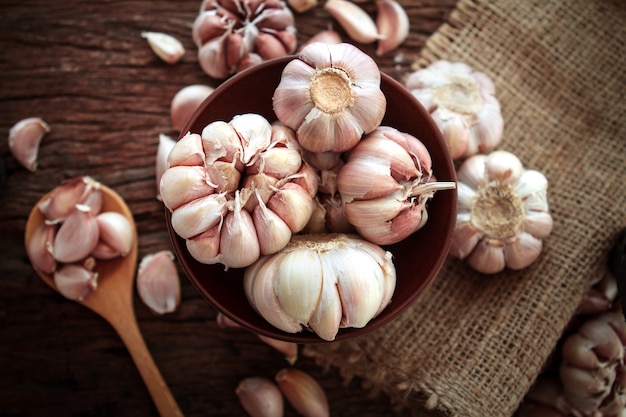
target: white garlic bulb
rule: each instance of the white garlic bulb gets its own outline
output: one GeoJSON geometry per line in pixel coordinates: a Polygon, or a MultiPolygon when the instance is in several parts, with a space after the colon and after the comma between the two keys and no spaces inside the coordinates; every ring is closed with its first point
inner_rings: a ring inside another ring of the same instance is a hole
{"type": "Polygon", "coordinates": [[[476,71],[464,63],[440,60],[409,75],[405,85],[427,110],[441,130],[453,160],[491,151],[501,142],[503,130],[503,120],[499,102],[495,96],[495,85],[489,76],[484,73],[476,71]]]}
{"type": "Polygon", "coordinates": [[[316,42],[303,48],[298,58],[289,62],[283,70],[280,82],[273,94],[273,105],[276,115],[280,121],[297,132],[297,138],[302,147],[313,152],[343,152],[356,145],[364,133],[369,133],[380,125],[386,109],[386,99],[380,87],[381,81],[380,70],[373,59],[355,46],[347,43],[331,44],[316,42]]]}
{"type": "Polygon", "coordinates": [[[263,256],[244,272],[244,287],[247,299],[255,310],[272,325],[285,332],[296,333],[306,328],[311,330],[324,340],[334,340],[339,329],[349,327],[362,328],[389,304],[396,285],[396,273],[391,254],[378,246],[354,235],[338,234],[314,234],[310,235],[294,235],[288,245],[276,254],[263,256]]]}
{"type": "Polygon", "coordinates": [[[508,267],[512,269],[521,269],[526,267],[537,259],[543,247],[542,240],[550,234],[553,224],[548,205],[547,196],[548,181],[543,174],[535,170],[526,170],[517,156],[505,151],[495,151],[487,155],[479,154],[468,158],[457,170],[458,189],[457,212],[457,221],[450,251],[451,255],[461,259],[467,258],[468,264],[481,273],[496,273],[508,267]]]}
{"type": "Polygon", "coordinates": [[[295,138],[295,132],[280,124],[272,124],[260,114],[249,113],[236,116],[229,122],[215,121],[203,128],[202,134],[190,133],[177,142],[168,156],[168,168],[162,175],[160,188],[162,201],[171,212],[171,225],[175,232],[184,239],[191,255],[199,262],[209,264],[221,263],[228,268],[246,267],[254,262],[259,256],[276,252],[286,245],[292,234],[301,231],[307,224],[314,208],[313,196],[317,193],[317,180],[314,173],[302,159],[303,151],[295,138]]]}

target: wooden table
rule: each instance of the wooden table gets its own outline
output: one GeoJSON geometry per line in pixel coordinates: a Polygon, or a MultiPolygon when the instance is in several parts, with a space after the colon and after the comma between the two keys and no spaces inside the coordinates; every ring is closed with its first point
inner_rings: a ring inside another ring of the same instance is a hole
{"type": "MultiPolygon", "coordinates": [[[[76,0],[3,0],[0,4],[0,129],[7,138],[9,128],[21,118],[40,115],[52,128],[41,144],[38,170],[33,173],[20,166],[10,154],[7,140],[0,142],[0,149],[7,175],[0,192],[0,416],[143,416],[158,415],[128,352],[111,327],[92,312],[52,291],[35,274],[24,251],[23,236],[26,217],[37,200],[64,179],[87,174],[116,190],[129,203],[139,230],[139,257],[170,247],[161,203],[155,199],[155,160],[159,132],[175,136],[169,117],[169,101],[180,88],[193,83],[219,84],[201,72],[189,31],[200,6],[200,0],[120,0],[116,1],[76,0]],[[140,34],[145,30],[167,32],[182,40],[188,50],[183,60],[174,66],[158,60],[140,34]]],[[[181,273],[182,303],[178,312],[163,316],[154,315],[135,295],[135,308],[140,328],[158,366],[185,416],[223,416],[244,414],[233,389],[245,376],[272,376],[287,364],[280,354],[246,331],[224,331],[215,325],[216,312],[181,273]]],[[[310,358],[300,357],[295,366],[312,374],[325,387],[333,416],[378,416],[392,414],[387,397],[370,398],[357,380],[345,384],[336,369],[321,370],[310,358]]],[[[411,17],[412,33],[400,51],[378,60],[382,70],[398,79],[407,71],[429,35],[447,18],[456,1],[415,0],[404,3],[411,17]]],[[[302,42],[331,22],[327,14],[320,8],[297,16],[298,38],[302,42]]],[[[373,0],[361,5],[372,13],[376,9],[373,0]]],[[[362,47],[373,56],[373,44],[362,47]]],[[[295,415],[295,411],[287,406],[286,415],[295,415]]]]}

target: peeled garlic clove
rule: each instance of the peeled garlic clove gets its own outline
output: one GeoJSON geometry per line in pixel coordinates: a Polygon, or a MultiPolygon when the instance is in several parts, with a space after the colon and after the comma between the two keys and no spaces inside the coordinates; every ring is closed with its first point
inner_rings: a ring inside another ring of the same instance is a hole
{"type": "Polygon", "coordinates": [[[161,200],[160,189],[160,184],[163,173],[167,170],[168,166],[167,159],[170,152],[176,143],[176,141],[167,135],[163,134],[159,134],[159,142],[157,150],[155,169],[156,173],[156,180],[157,194],[156,196],[158,200],[161,200]]]}
{"type": "Polygon", "coordinates": [[[237,387],[235,392],[239,399],[242,406],[246,411],[250,417],[282,417],[284,413],[284,401],[281,393],[276,384],[267,378],[259,377],[250,377],[242,380],[237,387]]]}
{"type": "Polygon", "coordinates": [[[40,143],[45,134],[51,131],[48,124],[38,117],[29,117],[18,122],[10,128],[8,141],[10,151],[19,163],[32,172],[36,171],[38,162],[37,161],[40,143]]]}
{"type": "Polygon", "coordinates": [[[365,44],[372,43],[381,38],[375,23],[369,14],[362,8],[356,4],[348,0],[327,0],[324,5],[324,9],[335,18],[346,32],[354,41],[365,44]]]}
{"type": "Polygon", "coordinates": [[[287,368],[281,370],[276,374],[275,379],[280,389],[283,394],[298,413],[305,417],[329,417],[329,404],[325,392],[319,383],[309,374],[294,368],[287,368]]]}
{"type": "Polygon", "coordinates": [[[164,250],[145,256],[141,261],[138,270],[136,284],[139,296],[142,300],[150,309],[159,314],[169,313],[175,311],[180,302],[180,282],[177,270],[174,261],[174,256],[170,251],[164,250]]]}
{"type": "Polygon", "coordinates": [[[172,227],[177,234],[183,238],[187,239],[200,234],[222,221],[227,212],[226,197],[222,194],[212,194],[198,198],[180,206],[172,212],[171,221],[172,227]]]}
{"type": "Polygon", "coordinates": [[[185,52],[184,47],[181,42],[174,37],[168,34],[159,32],[144,31],[141,35],[143,39],[146,39],[151,48],[156,55],[164,61],[170,64],[175,64],[181,59],[185,52]]]}
{"type": "Polygon", "coordinates": [[[82,265],[70,263],[62,266],[54,272],[53,279],[56,288],[66,298],[77,301],[82,301],[90,294],[97,289],[97,284],[98,274],[82,265]]]}
{"type": "Polygon", "coordinates": [[[85,258],[93,251],[97,244],[99,239],[99,229],[96,217],[88,206],[77,204],[74,210],[63,222],[59,228],[55,237],[52,250],[53,256],[58,262],[67,263],[77,262],[85,258]]]}
{"type": "Polygon", "coordinates": [[[376,53],[379,57],[395,49],[405,41],[409,34],[410,24],[408,16],[405,10],[400,3],[395,0],[376,0],[377,9],[376,26],[381,38],[378,42],[376,53]]]}
{"type": "Polygon", "coordinates": [[[57,262],[52,255],[52,249],[57,226],[52,224],[47,224],[46,222],[42,222],[40,226],[34,230],[33,234],[27,244],[27,254],[33,266],[42,271],[50,274],[54,272],[57,266],[57,262]]]}
{"type": "Polygon", "coordinates": [[[102,241],[111,247],[121,256],[126,256],[130,251],[134,242],[134,235],[132,226],[128,219],[119,212],[109,211],[101,213],[96,216],[99,232],[100,240],[102,241]]]}
{"type": "Polygon", "coordinates": [[[269,337],[260,334],[257,335],[260,340],[279,351],[280,352],[285,355],[285,358],[290,365],[294,365],[298,357],[298,347],[297,343],[280,340],[269,337]]]}
{"type": "Polygon", "coordinates": [[[199,106],[214,90],[214,88],[207,85],[199,84],[194,84],[184,87],[175,94],[170,104],[170,115],[173,128],[178,131],[182,131],[186,123],[199,106]]]}

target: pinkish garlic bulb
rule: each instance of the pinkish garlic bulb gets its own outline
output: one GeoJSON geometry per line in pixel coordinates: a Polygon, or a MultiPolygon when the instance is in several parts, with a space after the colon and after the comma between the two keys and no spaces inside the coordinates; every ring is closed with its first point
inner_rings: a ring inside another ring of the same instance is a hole
{"type": "Polygon", "coordinates": [[[296,49],[297,44],[295,24],[293,15],[286,3],[280,0],[204,0],[199,14],[194,21],[192,29],[192,37],[198,49],[198,60],[203,70],[210,76],[217,79],[222,79],[263,61],[292,54],[296,49]]]}
{"type": "Polygon", "coordinates": [[[302,159],[303,151],[295,138],[295,132],[280,124],[272,124],[260,114],[248,113],[236,116],[230,122],[216,121],[208,124],[200,134],[190,132],[175,144],[168,157],[169,168],[162,174],[160,188],[162,201],[171,212],[171,224],[174,231],[185,240],[190,254],[201,263],[213,264],[220,263],[229,268],[245,267],[256,261],[259,256],[276,252],[287,244],[292,234],[300,231],[306,226],[313,211],[318,182],[314,172],[302,159]]]}
{"type": "Polygon", "coordinates": [[[503,120],[499,102],[495,96],[495,85],[489,76],[484,73],[476,71],[464,63],[440,60],[409,75],[405,83],[406,86],[427,110],[441,130],[453,160],[465,158],[478,153],[490,152],[501,142],[503,130],[503,120]]]}

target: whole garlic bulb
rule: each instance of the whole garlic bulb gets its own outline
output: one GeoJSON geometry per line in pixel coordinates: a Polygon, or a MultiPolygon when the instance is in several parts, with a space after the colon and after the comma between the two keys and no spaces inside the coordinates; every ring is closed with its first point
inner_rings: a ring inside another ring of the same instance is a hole
{"type": "Polygon", "coordinates": [[[440,60],[409,75],[404,84],[429,112],[441,130],[453,160],[491,151],[501,142],[503,130],[503,119],[499,102],[495,96],[495,85],[489,76],[484,73],[476,71],[464,63],[440,60]]]}
{"type": "Polygon", "coordinates": [[[353,225],[361,236],[377,244],[385,245],[399,242],[422,227],[427,220],[426,202],[438,190],[455,188],[455,182],[436,182],[432,172],[432,162],[430,154],[422,142],[413,136],[388,126],[380,126],[361,140],[348,154],[346,163],[339,172],[337,179],[337,188],[342,200],[345,219],[353,225]]]}
{"type": "Polygon", "coordinates": [[[294,17],[287,4],[280,0],[204,0],[201,9],[192,26],[192,37],[198,49],[198,60],[203,70],[211,77],[222,79],[263,61],[291,54],[296,50],[297,43],[294,17]]]}
{"type": "Polygon", "coordinates": [[[461,259],[467,258],[468,263],[476,270],[483,273],[497,273],[507,267],[514,269],[524,269],[539,257],[543,246],[542,239],[548,236],[552,230],[553,220],[549,212],[547,197],[548,182],[543,174],[535,170],[526,170],[516,155],[506,151],[495,151],[487,155],[479,154],[468,158],[457,170],[458,189],[457,212],[457,221],[450,251],[451,255],[461,259]]]}
{"type": "Polygon", "coordinates": [[[302,150],[295,138],[295,132],[280,124],[272,124],[260,114],[248,113],[235,116],[230,122],[215,121],[205,126],[201,134],[189,133],[179,140],[168,155],[168,168],[161,177],[160,192],[163,203],[171,212],[171,225],[175,232],[184,239],[191,255],[199,262],[209,264],[221,263],[228,268],[247,267],[261,255],[275,253],[287,244],[292,234],[301,231],[307,224],[314,208],[313,198],[317,191],[317,180],[314,172],[302,160],[302,150]]]}
{"type": "Polygon", "coordinates": [[[311,330],[324,340],[333,341],[339,329],[349,327],[362,328],[389,304],[396,286],[396,273],[391,254],[378,246],[354,235],[338,234],[312,234],[308,235],[294,235],[288,245],[276,254],[261,257],[244,272],[244,287],[247,298],[253,308],[268,322],[279,329],[289,333],[297,333],[306,328],[311,330]]]}
{"type": "Polygon", "coordinates": [[[348,150],[358,143],[364,133],[369,133],[380,125],[386,110],[386,99],[380,87],[381,81],[380,71],[375,61],[355,46],[349,43],[329,44],[321,42],[315,42],[303,48],[298,58],[289,62],[283,70],[279,84],[275,90],[273,98],[273,106],[277,117],[283,123],[296,131],[298,140],[305,150],[316,152],[342,152],[348,150]]]}

